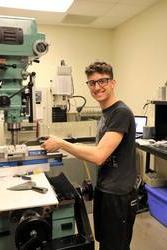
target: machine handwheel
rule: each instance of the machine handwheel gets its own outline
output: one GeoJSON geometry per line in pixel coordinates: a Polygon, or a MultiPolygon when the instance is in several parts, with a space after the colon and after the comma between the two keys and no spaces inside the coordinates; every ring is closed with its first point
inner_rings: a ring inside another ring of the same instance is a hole
{"type": "Polygon", "coordinates": [[[22,250],[31,250],[40,249],[40,247],[44,246],[51,238],[52,231],[51,229],[51,225],[44,219],[38,214],[34,211],[30,211],[32,212],[24,213],[16,229],[15,236],[15,242],[17,249],[22,250]]]}

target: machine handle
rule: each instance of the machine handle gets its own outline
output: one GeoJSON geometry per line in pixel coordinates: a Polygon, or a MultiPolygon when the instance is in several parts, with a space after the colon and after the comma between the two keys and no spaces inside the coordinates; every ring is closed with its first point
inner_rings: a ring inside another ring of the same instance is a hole
{"type": "Polygon", "coordinates": [[[42,187],[32,186],[32,190],[33,190],[37,192],[45,194],[48,190],[47,188],[42,187]]]}
{"type": "Polygon", "coordinates": [[[15,68],[17,68],[17,65],[15,64],[10,64],[12,65],[8,64],[4,64],[0,63],[0,69],[5,70],[10,67],[15,68]]]}

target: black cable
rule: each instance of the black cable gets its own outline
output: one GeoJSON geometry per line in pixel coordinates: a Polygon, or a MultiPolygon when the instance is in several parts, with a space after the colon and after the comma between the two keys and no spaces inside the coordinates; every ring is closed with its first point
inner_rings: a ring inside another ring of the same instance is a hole
{"type": "Polygon", "coordinates": [[[143,109],[144,111],[145,109],[145,115],[147,113],[148,109],[148,105],[151,104],[151,101],[146,101],[148,102],[144,104],[143,109]]]}
{"type": "Polygon", "coordinates": [[[10,96],[9,97],[10,99],[14,97],[16,95],[21,92],[26,88],[28,87],[26,86],[24,86],[24,87],[10,96]]]}
{"type": "Polygon", "coordinates": [[[69,98],[67,102],[68,102],[68,107],[67,112],[69,112],[71,107],[71,106],[69,98]]]}
{"type": "Polygon", "coordinates": [[[77,108],[77,112],[80,113],[85,105],[86,105],[86,101],[87,102],[85,97],[78,95],[74,95],[76,96],[72,96],[72,98],[82,98],[84,101],[83,105],[78,107],[77,108]]]}
{"type": "Polygon", "coordinates": [[[148,102],[144,104],[143,109],[144,109],[152,102],[148,102]]]}
{"type": "Polygon", "coordinates": [[[33,86],[32,77],[33,77],[37,74],[34,72],[33,71],[30,75],[30,82],[25,86],[21,89],[10,96],[9,97],[10,99],[14,97],[16,95],[24,90],[28,87],[32,87],[33,86]]]}

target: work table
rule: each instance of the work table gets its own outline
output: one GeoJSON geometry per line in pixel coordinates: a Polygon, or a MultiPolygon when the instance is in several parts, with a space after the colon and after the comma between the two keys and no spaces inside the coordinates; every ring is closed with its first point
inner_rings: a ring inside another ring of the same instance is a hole
{"type": "Polygon", "coordinates": [[[136,148],[137,148],[145,152],[146,154],[145,172],[146,173],[150,172],[150,156],[151,154],[156,156],[165,160],[167,160],[167,148],[155,145],[153,144],[155,143],[145,143],[146,140],[143,140],[143,144],[141,139],[141,144],[140,142],[139,144],[140,141],[136,140],[136,148]]]}
{"type": "Polygon", "coordinates": [[[27,182],[27,181],[22,179],[18,177],[6,176],[1,176],[0,179],[0,195],[1,199],[0,208],[0,212],[13,210],[20,209],[36,207],[51,205],[57,205],[58,201],[55,193],[44,173],[41,173],[37,174],[31,175],[32,179],[32,181],[36,183],[37,186],[46,188],[49,190],[44,194],[40,193],[33,190],[26,190],[18,191],[8,190],[9,187],[27,182]]]}

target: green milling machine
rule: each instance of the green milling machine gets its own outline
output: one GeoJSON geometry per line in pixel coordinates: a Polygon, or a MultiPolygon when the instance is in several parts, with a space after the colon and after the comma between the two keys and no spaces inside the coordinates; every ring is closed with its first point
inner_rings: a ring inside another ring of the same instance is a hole
{"type": "MultiPolygon", "coordinates": [[[[56,193],[60,193],[60,202],[59,206],[55,208],[45,207],[36,208],[16,211],[0,212],[0,249],[7,250],[11,250],[15,249],[22,250],[57,250],[61,249],[90,250],[94,250],[94,241],[87,213],[82,195],[91,200],[93,191],[91,184],[87,182],[84,188],[75,189],[65,176],[62,174],[58,177],[48,178],[56,193]],[[75,234],[75,224],[79,233],[75,234]],[[65,181],[66,185],[62,184],[62,181],[65,181]]],[[[21,123],[25,117],[29,117],[29,121],[33,122],[33,108],[34,102],[33,97],[33,89],[35,81],[35,72],[27,72],[28,66],[34,62],[39,63],[39,58],[48,52],[48,44],[45,40],[45,35],[37,32],[37,27],[35,19],[31,18],[3,16],[0,16],[0,110],[4,111],[4,121],[7,125],[8,130],[11,131],[11,145],[18,145],[18,134],[21,127],[21,123]],[[22,84],[27,80],[28,84],[22,84]]]]}

